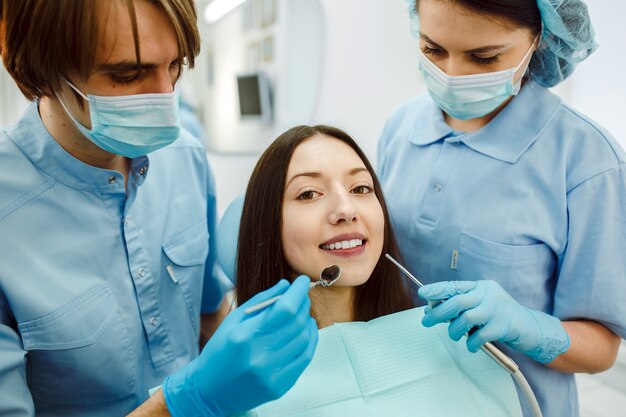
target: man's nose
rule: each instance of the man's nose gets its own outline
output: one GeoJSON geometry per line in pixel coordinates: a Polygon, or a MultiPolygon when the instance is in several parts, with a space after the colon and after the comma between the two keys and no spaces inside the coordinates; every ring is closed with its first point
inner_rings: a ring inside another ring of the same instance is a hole
{"type": "Polygon", "coordinates": [[[146,91],[146,93],[169,93],[173,91],[175,87],[176,79],[172,79],[172,74],[168,71],[159,69],[159,70],[155,72],[154,77],[152,81],[149,86],[150,91],[146,91]]]}

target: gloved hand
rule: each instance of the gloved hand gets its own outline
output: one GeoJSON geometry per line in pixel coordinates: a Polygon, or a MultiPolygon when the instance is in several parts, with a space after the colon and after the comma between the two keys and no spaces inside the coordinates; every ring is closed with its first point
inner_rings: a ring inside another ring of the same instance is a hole
{"type": "Polygon", "coordinates": [[[220,417],[251,409],[264,403],[279,398],[293,386],[312,358],[318,341],[318,330],[315,322],[310,315],[310,302],[308,295],[310,279],[301,275],[291,285],[283,279],[273,287],[256,295],[227,316],[197,358],[174,374],[165,379],[162,388],[170,414],[175,417],[188,417],[199,416],[220,417]],[[244,309],[280,294],[283,295],[276,303],[254,314],[246,315],[244,309]]]}
{"type": "Polygon", "coordinates": [[[569,348],[570,340],[559,319],[544,313],[524,307],[517,302],[495,281],[448,281],[426,285],[418,290],[418,295],[427,300],[446,300],[433,308],[426,307],[422,323],[425,327],[431,327],[438,323],[451,322],[448,331],[451,338],[456,341],[475,327],[466,343],[469,350],[474,353],[486,342],[499,341],[541,363],[548,363],[569,348]]]}

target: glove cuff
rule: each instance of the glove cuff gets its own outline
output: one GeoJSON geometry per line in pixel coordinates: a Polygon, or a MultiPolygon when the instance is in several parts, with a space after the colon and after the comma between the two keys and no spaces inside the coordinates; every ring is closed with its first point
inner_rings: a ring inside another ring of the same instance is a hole
{"type": "Polygon", "coordinates": [[[167,407],[172,417],[223,417],[222,413],[207,406],[202,400],[199,395],[193,379],[186,377],[185,368],[173,375],[166,377],[162,385],[162,389],[167,407]]]}
{"type": "Polygon", "coordinates": [[[538,346],[525,353],[534,360],[543,364],[551,362],[559,355],[567,351],[570,345],[570,339],[568,334],[563,327],[560,320],[555,317],[539,311],[534,310],[530,310],[531,314],[536,321],[541,334],[540,342],[538,346]]]}

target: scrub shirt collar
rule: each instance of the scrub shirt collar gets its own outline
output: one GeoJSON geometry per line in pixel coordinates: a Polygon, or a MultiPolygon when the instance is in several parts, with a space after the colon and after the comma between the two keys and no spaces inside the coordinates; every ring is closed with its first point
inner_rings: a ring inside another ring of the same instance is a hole
{"type": "MultiPolygon", "coordinates": [[[[561,103],[561,99],[531,79],[527,81],[517,96],[489,123],[478,131],[467,133],[456,131],[446,123],[442,112],[433,101],[429,100],[432,113],[427,126],[415,126],[412,130],[411,142],[416,145],[425,146],[446,138],[450,140],[460,141],[474,150],[490,157],[509,163],[516,163],[523,154],[537,139],[547,123],[553,118],[561,103]]],[[[424,117],[418,117],[419,123],[423,125],[424,117]]]]}
{"type": "MultiPolygon", "coordinates": [[[[126,192],[123,178],[120,172],[113,170],[107,170],[91,166],[82,162],[65,151],[51,136],[45,127],[38,113],[38,103],[32,103],[27,109],[23,117],[8,134],[11,139],[36,166],[47,175],[58,181],[70,187],[85,191],[109,193],[116,192],[126,192]]],[[[129,184],[140,186],[147,176],[149,165],[148,156],[140,156],[132,160],[130,173],[133,177],[129,184]]]]}

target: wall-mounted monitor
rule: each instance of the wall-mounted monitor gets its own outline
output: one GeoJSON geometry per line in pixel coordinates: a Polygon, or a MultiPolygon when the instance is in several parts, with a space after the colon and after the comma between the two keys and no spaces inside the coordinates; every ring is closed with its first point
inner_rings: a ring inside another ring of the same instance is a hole
{"type": "Polygon", "coordinates": [[[272,123],[272,101],[270,85],[266,75],[260,72],[237,75],[237,81],[240,115],[242,120],[258,120],[265,123],[272,123]]]}

